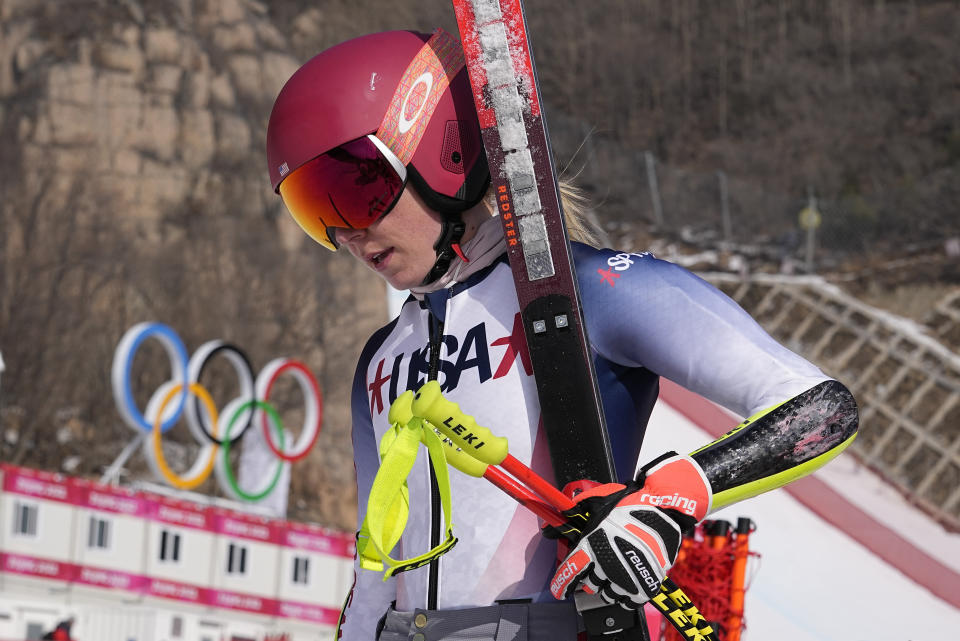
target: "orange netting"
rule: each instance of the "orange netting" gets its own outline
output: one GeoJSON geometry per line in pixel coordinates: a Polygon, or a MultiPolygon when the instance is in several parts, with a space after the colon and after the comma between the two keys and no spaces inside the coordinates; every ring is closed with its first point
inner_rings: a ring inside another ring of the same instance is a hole
{"type": "MultiPolygon", "coordinates": [[[[757,553],[749,551],[748,542],[750,533],[756,528],[749,518],[740,518],[735,528],[729,522],[720,520],[706,521],[697,526],[691,536],[684,536],[676,563],[669,572],[669,576],[680,586],[706,619],[714,623],[721,641],[738,641],[744,628],[743,607],[747,561],[750,556],[759,557],[757,553]]],[[[685,641],[672,626],[662,623],[659,638],[663,641],[685,641]]]]}

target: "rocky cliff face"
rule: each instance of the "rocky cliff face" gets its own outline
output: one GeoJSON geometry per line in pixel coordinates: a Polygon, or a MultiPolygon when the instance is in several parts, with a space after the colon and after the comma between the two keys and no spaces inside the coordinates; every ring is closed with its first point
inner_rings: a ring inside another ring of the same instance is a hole
{"type": "MultiPolygon", "coordinates": [[[[299,63],[288,53],[285,38],[254,9],[257,5],[239,0],[219,0],[211,2],[179,2],[179,11],[152,12],[148,18],[133,3],[67,3],[62,16],[53,4],[41,13],[33,2],[5,2],[3,6],[4,44],[0,56],[0,94],[8,99],[33,89],[33,109],[16,123],[18,141],[27,155],[67,169],[99,170],[105,185],[120,195],[127,215],[155,221],[164,209],[188,199],[218,196],[218,174],[225,164],[240,163],[252,169],[262,164],[263,129],[271,100],[299,63]],[[73,19],[92,22],[72,33],[62,29],[62,22],[73,19]],[[83,11],[66,7],[77,4],[89,11],[102,10],[94,19],[83,11]]],[[[277,207],[261,176],[252,176],[241,200],[249,214],[277,207]]]]}
{"type": "MultiPolygon", "coordinates": [[[[325,398],[323,434],[314,453],[293,469],[292,516],[352,529],[354,504],[348,410],[353,368],[364,338],[387,320],[383,284],[345,257],[329,255],[297,229],[270,188],[265,169],[265,127],[274,96],[299,64],[286,37],[271,23],[264,4],[243,0],[207,0],[38,3],[32,0],[0,0],[0,334],[0,343],[7,365],[0,408],[0,460],[97,477],[134,435],[118,419],[108,384],[112,351],[126,327],[143,320],[160,320],[177,329],[191,350],[212,337],[231,341],[247,349],[257,370],[276,355],[301,358],[320,376],[325,398]]],[[[143,399],[163,376],[163,353],[148,347],[143,357],[143,399]]],[[[176,431],[169,438],[172,460],[192,458],[191,436],[176,431]]],[[[236,389],[225,366],[222,383],[211,383],[214,393],[225,399],[236,389]]],[[[146,473],[138,454],[128,468],[132,478],[146,473]]],[[[299,425],[295,408],[286,410],[291,426],[299,425]]],[[[298,404],[291,384],[289,408],[298,404]]]]}

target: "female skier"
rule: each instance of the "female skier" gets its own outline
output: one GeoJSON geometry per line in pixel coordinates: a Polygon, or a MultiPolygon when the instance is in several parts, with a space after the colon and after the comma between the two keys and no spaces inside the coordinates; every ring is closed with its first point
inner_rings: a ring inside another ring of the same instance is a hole
{"type": "MultiPolygon", "coordinates": [[[[851,442],[857,430],[857,406],[845,387],[773,340],[733,301],[688,271],[650,255],[596,248],[574,205],[565,198],[567,221],[573,240],[572,252],[605,413],[620,483],[600,486],[578,496],[590,519],[569,555],[557,566],[556,543],[542,536],[537,519],[489,484],[454,472],[450,479],[459,543],[441,558],[383,581],[380,574],[357,567],[354,586],[344,606],[339,632],[346,641],[474,639],[573,640],[582,626],[571,597],[576,588],[599,594],[605,601],[636,609],[654,595],[676,555],[681,531],[703,519],[712,510],[782,485],[823,465],[851,442]],[[671,452],[645,465],[635,479],[640,447],[662,375],[749,419],[743,427],[685,457],[671,452]]],[[[494,201],[474,103],[458,43],[448,35],[395,31],[359,37],[324,51],[303,65],[288,81],[275,101],[266,136],[271,184],[304,231],[329,250],[344,248],[395,288],[411,292],[398,317],[368,339],[355,374],[352,403],[352,433],[361,525],[378,465],[378,443],[388,429],[390,404],[402,393],[437,378],[446,396],[497,434],[508,437],[511,453],[548,478],[551,472],[503,234],[494,201]]],[[[408,479],[409,519],[398,549],[410,557],[441,543],[444,518],[428,461],[421,455],[408,479]]]]}

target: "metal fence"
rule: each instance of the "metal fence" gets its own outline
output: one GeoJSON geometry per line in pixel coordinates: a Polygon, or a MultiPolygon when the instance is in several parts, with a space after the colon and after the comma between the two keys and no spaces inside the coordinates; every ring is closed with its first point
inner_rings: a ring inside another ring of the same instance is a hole
{"type": "Polygon", "coordinates": [[[935,337],[956,352],[960,352],[960,286],[954,291],[947,295],[929,312],[924,320],[924,324],[935,337]]]}
{"type": "Polygon", "coordinates": [[[631,148],[609,132],[596,131],[580,120],[551,112],[549,116],[551,137],[559,168],[576,177],[576,183],[585,189],[604,220],[624,220],[648,224],[664,232],[683,232],[706,243],[723,241],[740,245],[763,246],[770,256],[792,257],[798,268],[809,272],[831,270],[849,260],[890,250],[926,249],[943,253],[945,240],[953,238],[960,254],[960,216],[955,216],[956,204],[951,187],[933,184],[876,185],[869,195],[852,189],[825,194],[826,187],[813,183],[789,192],[751,176],[731,174],[723,168],[688,169],[665,162],[651,151],[631,148]],[[817,211],[814,230],[803,224],[803,212],[812,206],[817,211]],[[808,241],[814,242],[814,256],[808,256],[808,241]]]}
{"type": "MultiPolygon", "coordinates": [[[[731,274],[711,273],[703,276],[736,300],[782,343],[816,363],[851,389],[860,404],[861,429],[851,448],[863,462],[901,490],[912,501],[953,530],[960,529],[960,357],[914,323],[866,305],[819,278],[756,274],[746,280],[731,274]]],[[[953,314],[944,311],[938,315],[944,333],[960,336],[960,310],[953,314]]],[[[960,292],[952,299],[960,309],[960,292]]]]}

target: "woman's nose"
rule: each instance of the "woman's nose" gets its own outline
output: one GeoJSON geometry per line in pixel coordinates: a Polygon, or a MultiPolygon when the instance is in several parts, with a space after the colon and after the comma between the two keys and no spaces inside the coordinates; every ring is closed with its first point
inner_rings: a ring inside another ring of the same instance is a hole
{"type": "Polygon", "coordinates": [[[367,231],[364,229],[342,228],[338,227],[332,230],[336,241],[338,245],[342,245],[358,239],[367,231]]]}

